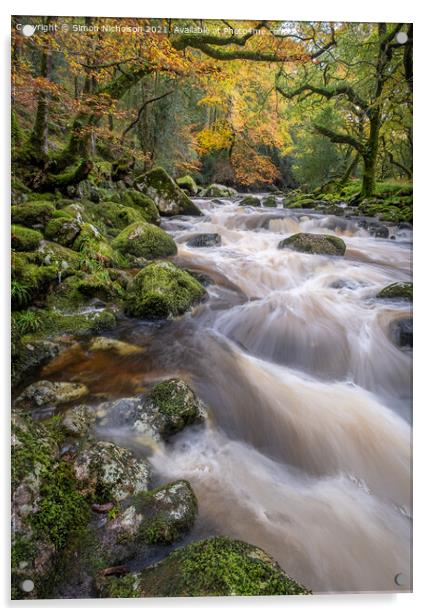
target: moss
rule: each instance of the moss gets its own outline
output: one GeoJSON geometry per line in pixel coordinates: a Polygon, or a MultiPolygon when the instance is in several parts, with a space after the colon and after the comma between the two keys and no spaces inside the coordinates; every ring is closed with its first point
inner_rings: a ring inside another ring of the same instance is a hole
{"type": "Polygon", "coordinates": [[[219,184],[212,184],[206,188],[203,193],[203,197],[227,198],[235,196],[237,194],[235,189],[219,184]]]}
{"type": "Polygon", "coordinates": [[[13,441],[11,459],[11,478],[12,490],[15,490],[21,483],[28,474],[35,474],[44,477],[49,475],[55,456],[58,450],[57,443],[45,425],[39,423],[33,422],[29,419],[20,416],[20,420],[14,422],[12,428],[13,441]]]}
{"type": "Polygon", "coordinates": [[[150,263],[133,278],[130,290],[126,298],[126,309],[129,315],[150,319],[163,319],[183,314],[195,303],[202,299],[206,293],[203,286],[189,274],[169,262],[150,263]]]}
{"type": "Polygon", "coordinates": [[[67,213],[63,212],[63,216],[58,217],[53,217],[48,223],[45,228],[45,237],[63,246],[67,247],[72,246],[74,241],[81,231],[81,227],[78,222],[70,217],[67,217],[67,213]]]}
{"type": "Polygon", "coordinates": [[[11,243],[12,249],[19,251],[32,251],[36,249],[39,245],[43,237],[39,231],[30,229],[19,225],[11,225],[11,243]]]}
{"type": "Polygon", "coordinates": [[[169,216],[181,214],[192,215],[201,215],[200,211],[186,194],[177,186],[173,180],[162,167],[156,167],[137,178],[135,184],[138,190],[145,193],[153,199],[161,214],[169,216]]]}
{"type": "Polygon", "coordinates": [[[297,233],[281,241],[278,246],[280,248],[290,248],[296,251],[311,254],[322,254],[342,256],[345,252],[346,246],[343,240],[335,236],[306,233],[297,233]]]}
{"type": "Polygon", "coordinates": [[[22,308],[27,306],[35,299],[45,297],[52,284],[58,282],[57,268],[51,265],[43,266],[39,266],[34,263],[35,257],[33,253],[19,253],[12,251],[12,282],[16,285],[18,282],[25,291],[25,297],[17,298],[16,302],[12,293],[12,304],[13,308],[22,308]]]}
{"type": "Polygon", "coordinates": [[[105,578],[101,581],[99,591],[101,597],[108,598],[137,598],[140,596],[139,589],[139,575],[134,573],[130,573],[119,577],[113,576],[105,578]]]}
{"type": "Polygon", "coordinates": [[[88,273],[82,271],[70,276],[56,288],[56,293],[48,298],[49,305],[59,308],[68,309],[77,308],[87,304],[89,298],[98,298],[104,301],[110,301],[122,298],[124,292],[122,287],[117,281],[112,281],[108,271],[105,268],[100,270],[88,273]]]}
{"type": "Polygon", "coordinates": [[[378,293],[376,297],[380,299],[404,299],[409,301],[413,301],[413,284],[409,282],[397,282],[389,285],[385,287],[378,293]]]}
{"type": "Polygon", "coordinates": [[[254,196],[249,195],[245,197],[239,202],[239,206],[249,206],[260,207],[261,203],[259,198],[254,196]]]}
{"type": "Polygon", "coordinates": [[[47,241],[43,241],[34,256],[38,264],[43,265],[51,265],[55,266],[62,278],[75,272],[76,271],[81,269],[82,263],[82,255],[74,251],[55,242],[47,241]]]}
{"type": "Polygon", "coordinates": [[[153,200],[149,196],[145,195],[138,191],[133,189],[128,189],[126,190],[120,191],[113,197],[113,201],[117,202],[129,208],[133,209],[139,213],[140,219],[152,224],[160,224],[160,214],[153,200]]]}
{"type": "Polygon", "coordinates": [[[146,259],[152,259],[174,255],[177,253],[177,248],[174,240],[163,230],[149,223],[139,222],[126,227],[117,237],[113,243],[113,247],[126,256],[142,257],[146,259]]]}
{"type": "Polygon", "coordinates": [[[162,436],[168,436],[181,430],[186,426],[195,423],[200,417],[200,409],[199,402],[191,388],[183,381],[179,379],[173,378],[158,383],[152,390],[149,397],[152,402],[163,419],[164,428],[162,431],[162,436]]]}
{"type": "Polygon", "coordinates": [[[276,207],[277,203],[276,201],[276,197],[273,195],[268,195],[270,196],[265,196],[262,201],[262,205],[266,207],[276,207]]]}
{"type": "Polygon", "coordinates": [[[215,537],[211,539],[196,542],[175,551],[163,561],[141,573],[139,588],[141,596],[211,596],[244,595],[252,596],[261,595],[284,595],[311,594],[306,588],[287,576],[275,562],[262,550],[254,546],[235,540],[224,537],[215,537]]]}
{"type": "Polygon", "coordinates": [[[283,201],[283,207],[286,208],[311,209],[316,205],[316,198],[311,195],[305,195],[294,193],[296,194],[286,196],[283,201]]]}
{"type": "Polygon", "coordinates": [[[185,176],[180,177],[175,180],[177,185],[183,190],[187,190],[189,194],[194,195],[198,194],[198,187],[194,179],[189,175],[185,175],[185,176]]]}
{"type": "Polygon", "coordinates": [[[82,226],[80,233],[73,243],[73,249],[93,260],[97,261],[103,265],[109,267],[123,267],[128,265],[127,260],[118,253],[102,235],[94,225],[87,223],[82,226]]]}
{"type": "Polygon", "coordinates": [[[102,333],[104,331],[114,329],[117,321],[116,317],[110,310],[103,310],[97,312],[82,314],[65,315],[54,311],[46,311],[41,330],[45,335],[53,336],[67,334],[79,337],[95,335],[102,333]]]}
{"type": "Polygon", "coordinates": [[[171,544],[179,540],[192,528],[198,511],[197,500],[189,482],[181,480],[173,482],[137,496],[134,500],[137,512],[143,515],[143,521],[139,529],[139,539],[148,544],[171,544]]]}
{"type": "Polygon", "coordinates": [[[86,524],[89,516],[89,509],[85,500],[77,490],[75,478],[70,465],[65,462],[61,462],[53,469],[49,480],[43,484],[40,492],[41,498],[38,507],[38,511],[31,516],[31,525],[37,537],[50,540],[58,551],[66,547],[70,534],[79,533],[86,524]]]}
{"type": "Polygon", "coordinates": [[[54,205],[48,201],[29,201],[20,205],[15,205],[11,207],[11,213],[12,223],[34,228],[44,228],[47,223],[52,216],[55,210],[54,205]]]}

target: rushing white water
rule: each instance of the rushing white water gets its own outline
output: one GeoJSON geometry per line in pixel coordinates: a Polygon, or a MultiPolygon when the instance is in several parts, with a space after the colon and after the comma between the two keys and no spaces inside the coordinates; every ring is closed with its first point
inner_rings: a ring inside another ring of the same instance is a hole
{"type": "Polygon", "coordinates": [[[404,302],[375,300],[376,292],[391,282],[411,279],[410,231],[390,229],[393,239],[374,239],[353,220],[276,209],[242,208],[227,199],[217,204],[202,200],[197,202],[205,218],[173,220],[165,225],[179,244],[179,263],[209,275],[216,282],[208,288],[209,300],[189,317],[195,328],[186,340],[194,359],[189,378],[212,410],[210,423],[203,429],[186,431],[174,443],[153,453],[151,460],[162,476],[189,478],[198,496],[201,515],[220,531],[256,544],[273,554],[287,572],[317,592],[342,591],[401,590],[395,583],[396,573],[402,573],[410,588],[411,530],[411,451],[409,418],[411,399],[411,353],[394,345],[390,335],[390,322],[411,315],[410,306],[404,302]],[[343,238],[348,248],[344,258],[310,255],[278,249],[279,240],[299,231],[333,233],[343,238]],[[190,248],[186,242],[191,233],[219,233],[222,246],[210,248],[190,248]]]}

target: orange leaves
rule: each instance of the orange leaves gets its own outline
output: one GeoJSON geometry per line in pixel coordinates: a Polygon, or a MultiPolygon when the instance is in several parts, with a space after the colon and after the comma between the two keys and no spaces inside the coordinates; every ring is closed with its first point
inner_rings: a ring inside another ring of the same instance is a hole
{"type": "Polygon", "coordinates": [[[229,148],[232,142],[233,136],[233,132],[228,123],[224,120],[218,120],[209,127],[205,127],[195,135],[197,145],[201,154],[207,153],[212,150],[220,150],[229,148]]]}
{"type": "Polygon", "coordinates": [[[277,168],[268,157],[259,153],[254,149],[250,147],[244,142],[241,142],[237,145],[236,143],[232,153],[231,162],[234,169],[235,178],[238,183],[245,186],[251,186],[259,183],[268,184],[272,184],[279,174],[277,168]]]}

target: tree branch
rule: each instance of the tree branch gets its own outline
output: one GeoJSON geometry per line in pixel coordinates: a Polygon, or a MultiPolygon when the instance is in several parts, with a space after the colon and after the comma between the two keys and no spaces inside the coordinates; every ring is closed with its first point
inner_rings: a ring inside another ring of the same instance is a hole
{"type": "Polygon", "coordinates": [[[334,143],[345,144],[351,145],[354,149],[362,155],[365,151],[365,147],[363,143],[354,137],[350,135],[343,133],[338,133],[328,128],[314,122],[313,126],[317,132],[330,139],[330,141],[334,143]]]}
{"type": "Polygon", "coordinates": [[[139,109],[136,117],[123,132],[121,138],[121,143],[123,142],[126,135],[139,121],[142,114],[146,106],[151,103],[158,101],[171,94],[175,91],[172,90],[153,98],[146,100],[139,109]]]}
{"type": "Polygon", "coordinates": [[[289,90],[284,89],[278,83],[276,86],[277,91],[284,97],[288,99],[291,99],[305,92],[310,92],[324,97],[328,99],[343,95],[347,97],[349,101],[361,108],[364,112],[368,113],[368,104],[354,91],[352,87],[345,84],[340,84],[330,87],[321,87],[310,84],[304,84],[295,89],[289,90]]]}

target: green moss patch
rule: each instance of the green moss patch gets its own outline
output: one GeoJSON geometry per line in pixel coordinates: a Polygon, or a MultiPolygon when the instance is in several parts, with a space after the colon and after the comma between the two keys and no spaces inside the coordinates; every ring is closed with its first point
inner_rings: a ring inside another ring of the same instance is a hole
{"type": "Polygon", "coordinates": [[[20,225],[12,225],[11,230],[11,243],[12,249],[19,251],[27,251],[29,252],[35,250],[39,245],[43,238],[42,234],[36,230],[29,229],[20,225]]]}
{"type": "Polygon", "coordinates": [[[117,237],[113,243],[113,247],[119,251],[123,255],[130,255],[136,257],[142,257],[146,259],[152,259],[170,256],[177,254],[177,248],[174,240],[166,232],[154,225],[143,222],[139,222],[126,227],[117,237]]]}
{"type": "Polygon", "coordinates": [[[224,537],[217,537],[210,539],[196,542],[175,551],[159,564],[142,572],[140,580],[140,596],[179,596],[280,595],[310,594],[310,591],[286,575],[273,559],[262,550],[246,543],[224,537]]]}
{"type": "Polygon", "coordinates": [[[343,256],[346,249],[346,245],[342,239],[331,235],[326,235],[306,233],[298,233],[287,238],[281,241],[278,246],[280,249],[287,248],[300,252],[311,254],[321,254],[343,256]]]}
{"type": "Polygon", "coordinates": [[[413,301],[413,284],[409,282],[397,282],[389,285],[385,287],[378,293],[376,297],[380,299],[403,299],[409,301],[413,301]]]}
{"type": "Polygon", "coordinates": [[[12,223],[34,228],[44,228],[47,223],[52,216],[55,210],[54,205],[48,201],[29,201],[20,205],[15,205],[11,207],[11,211],[12,223]]]}
{"type": "Polygon", "coordinates": [[[148,265],[133,278],[130,290],[126,298],[126,309],[128,314],[148,319],[164,319],[183,314],[195,303],[202,299],[205,295],[205,289],[196,279],[170,262],[157,262],[148,265]]]}

